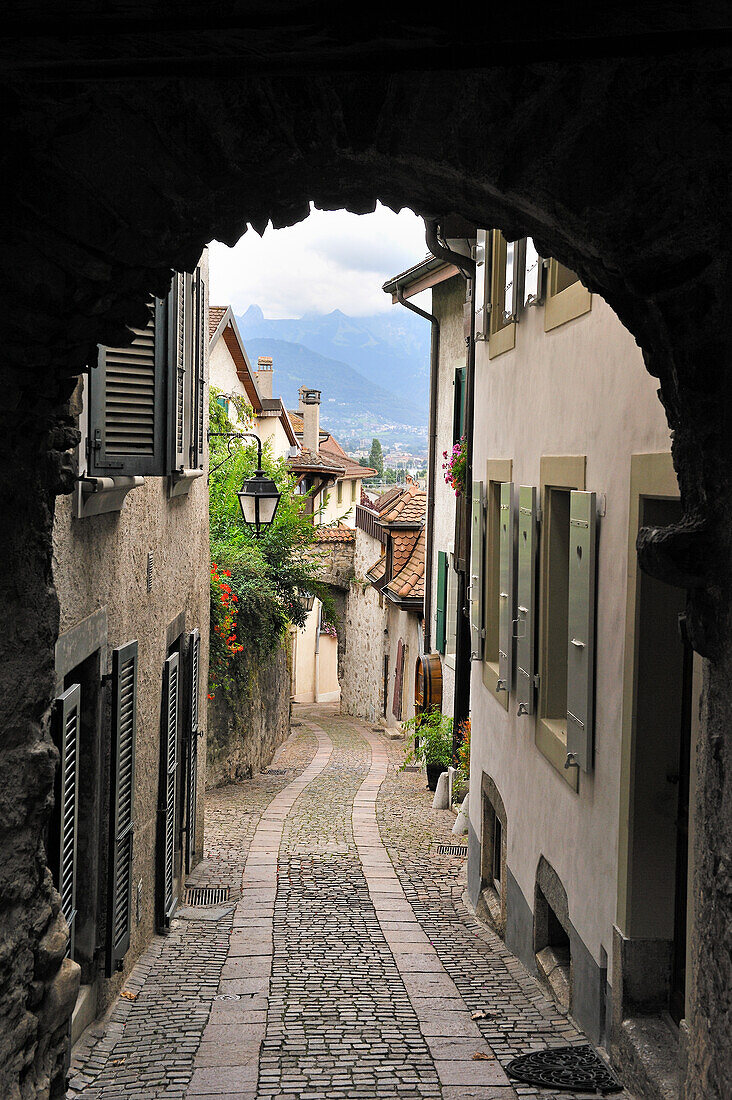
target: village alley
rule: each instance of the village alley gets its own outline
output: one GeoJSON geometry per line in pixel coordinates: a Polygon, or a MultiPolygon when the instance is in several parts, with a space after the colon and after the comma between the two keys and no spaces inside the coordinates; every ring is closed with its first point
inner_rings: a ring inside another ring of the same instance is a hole
{"type": "Polygon", "coordinates": [[[587,1041],[497,937],[471,917],[463,902],[462,858],[438,853],[438,845],[454,843],[451,812],[433,810],[422,772],[398,772],[404,748],[364,723],[322,707],[298,709],[291,734],[268,770],[252,780],[212,791],[206,797],[206,856],[188,880],[188,887],[220,888],[207,905],[180,908],[168,937],[157,937],[135,966],[118,1001],[75,1050],[68,1096],[88,1100],[179,1098],[225,1100],[427,1098],[454,1100],[516,1100],[516,1096],[579,1097],[588,1093],[557,1092],[509,1081],[503,1066],[517,1054],[587,1041]]]}

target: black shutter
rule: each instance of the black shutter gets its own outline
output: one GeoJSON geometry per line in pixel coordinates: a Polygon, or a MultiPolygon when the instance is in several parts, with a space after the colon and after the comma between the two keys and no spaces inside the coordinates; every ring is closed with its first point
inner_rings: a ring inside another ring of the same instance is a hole
{"type": "Polygon", "coordinates": [[[198,766],[199,703],[200,681],[200,632],[196,629],[189,634],[190,686],[190,725],[188,741],[187,813],[186,854],[186,871],[190,872],[195,858],[196,844],[197,773],[198,766]]]}
{"type": "Polygon", "coordinates": [[[58,831],[53,836],[58,848],[50,855],[58,869],[56,885],[61,898],[61,907],[69,927],[70,938],[66,954],[73,956],[74,948],[76,908],[77,829],[78,819],[78,788],[80,703],[81,693],[79,684],[72,686],[56,700],[55,720],[56,724],[56,742],[60,755],[55,814],[58,831]]]}
{"type": "Polygon", "coordinates": [[[206,419],[205,400],[205,356],[207,333],[205,302],[205,287],[200,269],[198,269],[195,276],[194,293],[195,322],[194,327],[194,360],[192,401],[193,419],[191,434],[191,466],[195,468],[203,466],[204,454],[204,436],[206,419]]]}
{"type": "Polygon", "coordinates": [[[91,476],[163,475],[165,459],[164,441],[167,304],[156,299],[150,306],[150,322],[142,329],[132,329],[135,335],[131,346],[124,348],[99,347],[98,365],[88,372],[89,411],[88,471],[91,476]]]}
{"type": "Polygon", "coordinates": [[[113,687],[112,712],[109,899],[108,910],[107,965],[109,975],[122,967],[124,956],[129,948],[131,931],[133,837],[134,831],[134,802],[137,684],[138,642],[134,640],[113,651],[112,681],[113,687]]]}
{"type": "Polygon", "coordinates": [[[180,273],[174,277],[168,312],[169,322],[168,361],[169,369],[169,406],[171,414],[169,422],[169,461],[171,470],[183,470],[187,465],[191,440],[191,410],[190,377],[192,341],[192,312],[191,308],[192,286],[192,275],[180,273]]]}
{"type": "Polygon", "coordinates": [[[161,784],[159,873],[161,884],[160,894],[161,902],[161,926],[166,927],[177,903],[174,895],[177,744],[179,713],[179,687],[180,659],[178,653],[173,653],[166,659],[164,673],[161,760],[162,769],[161,784]]]}

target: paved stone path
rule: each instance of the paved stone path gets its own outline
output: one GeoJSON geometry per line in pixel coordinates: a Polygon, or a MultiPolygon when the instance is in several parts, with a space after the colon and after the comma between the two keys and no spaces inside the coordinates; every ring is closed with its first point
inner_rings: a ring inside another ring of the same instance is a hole
{"type": "Polygon", "coordinates": [[[578,1100],[583,1094],[540,1090],[510,1082],[501,1065],[518,1053],[585,1040],[498,939],[470,916],[462,903],[462,859],[436,855],[436,843],[451,841],[452,813],[432,810],[422,774],[397,772],[403,749],[360,722],[325,708],[304,713],[306,722],[280,750],[270,774],[207,795],[206,856],[188,883],[230,884],[234,906],[182,910],[169,937],[156,937],[124,986],[136,999],[118,1001],[104,1023],[90,1030],[76,1049],[69,1096],[93,1100],[176,1097],[194,1100],[334,1100],[432,1097],[447,1100],[514,1100],[519,1097],[578,1100]],[[474,1022],[470,1015],[480,1008],[488,1015],[474,1022]]]}

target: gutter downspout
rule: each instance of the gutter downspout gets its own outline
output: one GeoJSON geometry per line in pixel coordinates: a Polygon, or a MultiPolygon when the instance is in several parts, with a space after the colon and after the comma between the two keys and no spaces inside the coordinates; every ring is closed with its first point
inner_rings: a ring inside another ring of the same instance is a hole
{"type": "Polygon", "coordinates": [[[456,632],[455,688],[453,718],[453,757],[456,764],[460,741],[458,730],[461,722],[470,715],[471,661],[471,635],[469,619],[465,615],[467,602],[466,575],[470,572],[471,552],[471,526],[467,519],[472,509],[475,353],[475,339],[474,288],[476,265],[472,258],[453,251],[438,240],[438,224],[436,220],[426,221],[426,242],[432,254],[457,266],[466,279],[467,285],[466,299],[470,304],[470,329],[465,338],[467,367],[465,420],[466,442],[466,489],[464,504],[466,510],[464,547],[466,573],[459,574],[458,603],[460,611],[456,632]]]}
{"type": "Polygon", "coordinates": [[[402,286],[397,281],[396,294],[399,304],[431,322],[430,380],[430,389],[428,431],[428,476],[425,545],[424,618],[423,646],[425,655],[431,653],[432,586],[434,549],[433,531],[434,525],[436,454],[437,424],[437,410],[439,371],[439,345],[440,331],[437,317],[408,302],[404,297],[402,286]]]}
{"type": "Polygon", "coordinates": [[[314,662],[314,702],[319,703],[319,663],[320,645],[321,623],[322,604],[318,600],[318,608],[315,639],[314,662]]]}

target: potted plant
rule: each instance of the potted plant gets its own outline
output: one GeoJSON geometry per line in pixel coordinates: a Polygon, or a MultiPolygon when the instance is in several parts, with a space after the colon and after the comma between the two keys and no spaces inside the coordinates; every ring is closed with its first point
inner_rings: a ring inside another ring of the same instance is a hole
{"type": "Polygon", "coordinates": [[[443,715],[434,707],[428,711],[418,714],[404,723],[402,729],[414,735],[408,738],[402,770],[412,763],[424,764],[427,772],[428,788],[434,791],[440,774],[450,766],[452,758],[452,735],[453,723],[452,718],[443,715]]]}
{"type": "Polygon", "coordinates": [[[443,464],[444,477],[447,485],[451,487],[457,496],[464,495],[467,464],[467,440],[465,435],[455,443],[451,452],[444,451],[442,457],[446,460],[443,464]]]}

